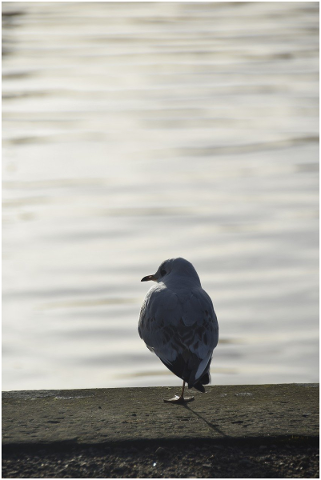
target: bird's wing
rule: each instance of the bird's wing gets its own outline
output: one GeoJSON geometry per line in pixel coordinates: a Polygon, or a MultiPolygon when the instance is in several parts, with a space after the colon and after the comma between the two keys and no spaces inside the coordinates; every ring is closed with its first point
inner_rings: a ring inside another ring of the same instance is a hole
{"type": "Polygon", "coordinates": [[[218,342],[218,323],[211,299],[203,289],[200,287],[192,290],[186,301],[182,303],[183,311],[182,319],[185,326],[183,330],[185,333],[184,342],[188,347],[191,352],[199,361],[197,367],[191,372],[190,381],[195,382],[202,377],[204,373],[209,373],[209,369],[213,351],[218,342]]]}
{"type": "Polygon", "coordinates": [[[155,286],[148,292],[141,310],[139,325],[139,334],[150,350],[154,351],[164,364],[176,375],[188,382],[189,386],[195,384],[209,366],[213,350],[217,344],[218,338],[218,326],[216,317],[210,297],[200,287],[191,290],[187,293],[174,293],[165,287],[155,286]]]}

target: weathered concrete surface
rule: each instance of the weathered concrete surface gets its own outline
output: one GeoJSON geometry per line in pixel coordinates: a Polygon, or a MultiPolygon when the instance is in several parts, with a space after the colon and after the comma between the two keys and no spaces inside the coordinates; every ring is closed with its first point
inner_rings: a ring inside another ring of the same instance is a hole
{"type": "Polygon", "coordinates": [[[99,444],[138,440],[211,439],[245,439],[285,437],[303,437],[316,438],[318,434],[319,419],[318,415],[319,399],[319,391],[318,384],[284,384],[280,385],[216,386],[207,387],[207,394],[194,393],[195,401],[184,406],[164,403],[162,399],[171,397],[180,390],[170,387],[47,391],[3,392],[3,446],[62,443],[66,442],[78,445],[99,444]]]}

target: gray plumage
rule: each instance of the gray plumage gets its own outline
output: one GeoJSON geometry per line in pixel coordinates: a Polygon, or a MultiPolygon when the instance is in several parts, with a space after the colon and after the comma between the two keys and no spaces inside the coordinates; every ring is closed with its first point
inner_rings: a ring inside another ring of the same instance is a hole
{"type": "Polygon", "coordinates": [[[213,351],[218,342],[218,323],[211,299],[206,292],[202,289],[198,274],[192,264],[183,258],[176,258],[167,260],[161,264],[156,273],[143,278],[142,281],[153,280],[158,283],[148,291],[141,308],[138,328],[139,334],[150,350],[154,352],[171,371],[187,383],[189,388],[193,387],[203,392],[205,392],[203,385],[210,383],[210,367],[213,351]]]}

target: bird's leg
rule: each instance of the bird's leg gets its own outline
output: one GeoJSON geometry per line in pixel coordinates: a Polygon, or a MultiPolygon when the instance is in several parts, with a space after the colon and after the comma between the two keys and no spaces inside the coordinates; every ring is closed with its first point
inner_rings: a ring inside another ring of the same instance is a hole
{"type": "Polygon", "coordinates": [[[175,403],[182,404],[190,402],[194,400],[194,397],[190,397],[184,398],[185,381],[183,381],[183,385],[182,389],[181,394],[180,396],[174,395],[176,396],[172,398],[167,400],[168,399],[164,399],[164,402],[169,403],[175,403]]]}

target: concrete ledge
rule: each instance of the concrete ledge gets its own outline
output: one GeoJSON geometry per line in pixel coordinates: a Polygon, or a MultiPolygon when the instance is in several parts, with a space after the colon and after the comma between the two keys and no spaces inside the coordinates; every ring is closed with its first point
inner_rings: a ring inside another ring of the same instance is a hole
{"type": "Polygon", "coordinates": [[[109,389],[3,392],[3,447],[42,445],[64,444],[85,445],[114,444],[118,442],[134,441],[209,440],[219,441],[224,440],[287,439],[317,439],[319,432],[319,384],[283,384],[278,385],[224,386],[209,386],[205,395],[194,391],[195,401],[184,406],[163,403],[163,398],[168,398],[179,392],[179,388],[167,387],[109,389]]]}

